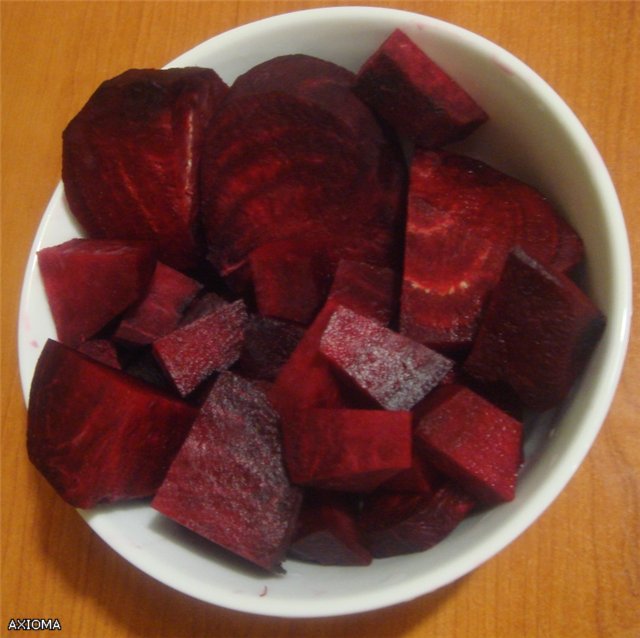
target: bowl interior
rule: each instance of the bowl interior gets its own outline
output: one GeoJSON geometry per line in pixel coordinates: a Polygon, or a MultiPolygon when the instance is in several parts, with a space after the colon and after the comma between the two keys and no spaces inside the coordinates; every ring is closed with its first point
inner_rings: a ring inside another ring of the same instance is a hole
{"type": "MultiPolygon", "coordinates": [[[[469,91],[490,115],[490,122],[457,147],[537,186],[553,200],[582,235],[586,246],[585,287],[608,316],[607,332],[569,400],[556,413],[543,415],[526,443],[526,460],[515,501],[471,517],[435,548],[419,554],[375,561],[369,568],[318,567],[287,560],[285,577],[262,576],[140,503],[106,507],[82,514],[95,531],[121,555],[155,578],[180,591],[209,602],[246,612],[293,617],[338,615],[379,608],[422,595],[455,580],[495,554],[531,524],[553,500],[574,473],[593,442],[611,402],[626,350],[631,299],[628,244],[620,207],[606,170],[588,135],[566,105],[533,71],[502,49],[480,37],[449,24],[420,15],[389,9],[345,7],[304,11],[263,20],[217,36],[174,60],[169,66],[210,66],[229,82],[258,62],[286,53],[306,52],[356,70],[394,28],[401,28],[469,91]]],[[[20,365],[25,398],[38,354],[47,337],[55,334],[33,254],[39,247],[59,243],[79,234],[59,185],[49,205],[36,238],[25,277],[19,327],[20,365]]]]}

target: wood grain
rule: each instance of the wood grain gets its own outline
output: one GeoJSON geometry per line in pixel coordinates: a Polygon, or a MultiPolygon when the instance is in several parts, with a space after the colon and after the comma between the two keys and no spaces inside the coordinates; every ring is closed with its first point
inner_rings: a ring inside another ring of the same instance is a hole
{"type": "MultiPolygon", "coordinates": [[[[640,560],[638,538],[640,527],[640,354],[638,321],[634,321],[628,358],[618,392],[599,438],[569,486],[538,522],[502,553],[460,581],[436,593],[393,608],[351,617],[306,621],[251,617],[200,603],[162,586],[126,563],[93,534],[73,509],[64,505],[28,463],[24,446],[25,410],[18,377],[16,335],[19,295],[27,256],[37,225],[60,175],[60,137],[62,129],[101,81],[134,66],[160,66],[207,38],[245,22],[295,9],[354,3],[250,1],[205,2],[2,2],[2,473],[2,604],[0,628],[5,635],[10,618],[60,618],[63,636],[99,638],[130,636],[186,638],[363,636],[369,638],[470,637],[578,637],[637,638],[640,634],[640,560]]],[[[451,21],[493,40],[524,60],[561,94],[589,130],[611,172],[623,206],[635,258],[640,252],[640,57],[640,5],[636,2],[390,2],[368,4],[408,9],[451,21]]]]}

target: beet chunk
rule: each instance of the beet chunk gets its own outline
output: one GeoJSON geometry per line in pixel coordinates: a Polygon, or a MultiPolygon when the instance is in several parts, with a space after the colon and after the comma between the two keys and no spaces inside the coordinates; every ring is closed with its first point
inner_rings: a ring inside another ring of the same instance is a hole
{"type": "Polygon", "coordinates": [[[566,396],[586,364],[605,327],[606,319],[592,301],[565,275],[544,266],[518,248],[509,255],[500,283],[493,292],[472,350],[464,365],[465,371],[484,382],[503,381],[510,385],[525,405],[536,410],[544,410],[558,405],[566,396]]]}
{"type": "Polygon", "coordinates": [[[37,254],[38,263],[59,340],[67,345],[76,346],[93,336],[107,324],[143,296],[154,272],[156,261],[153,246],[146,242],[110,240],[94,240],[77,238],[56,246],[41,249],[37,254]]]}
{"type": "Polygon", "coordinates": [[[355,91],[379,116],[393,126],[398,133],[427,147],[438,147],[464,138],[488,119],[487,115],[468,93],[433,61],[402,31],[396,29],[364,64],[357,75],[355,91]]]}
{"type": "Polygon", "coordinates": [[[75,507],[90,508],[98,504],[147,497],[155,493],[197,414],[195,409],[179,400],[168,396],[118,370],[102,364],[56,341],[48,340],[37,363],[30,391],[27,433],[27,448],[30,460],[64,500],[75,507]]]}
{"type": "Polygon", "coordinates": [[[122,369],[117,350],[112,341],[108,339],[91,339],[80,344],[77,348],[77,350],[93,359],[116,369],[122,369]]]}
{"type": "Polygon", "coordinates": [[[400,323],[402,333],[438,350],[451,351],[468,349],[476,333],[481,312],[490,290],[498,283],[509,250],[518,245],[542,262],[564,271],[573,267],[582,259],[582,243],[575,231],[558,215],[547,200],[531,187],[475,159],[448,153],[417,150],[412,160],[409,194],[400,323]]]}
{"type": "Polygon", "coordinates": [[[62,176],[70,209],[90,237],[155,240],[158,244],[160,260],[179,270],[194,268],[203,256],[203,246],[194,233],[199,197],[197,179],[203,135],[212,115],[227,90],[226,85],[213,70],[201,68],[175,68],[171,69],[131,69],[103,83],[68,125],[63,134],[63,155],[62,176]]]}
{"type": "Polygon", "coordinates": [[[453,366],[452,361],[430,349],[381,325],[376,321],[358,314],[344,307],[338,307],[332,315],[320,340],[320,351],[338,370],[381,407],[391,410],[409,410],[440,382],[453,366]]]}
{"type": "Polygon", "coordinates": [[[522,424],[464,386],[448,384],[432,392],[427,399],[428,407],[423,407],[420,419],[416,427],[416,437],[433,465],[479,500],[490,504],[514,500],[518,470],[521,464],[522,424]]]}
{"type": "Polygon", "coordinates": [[[241,352],[247,315],[244,301],[240,300],[235,302],[219,306],[209,313],[177,329],[153,343],[153,354],[171,379],[182,396],[189,394],[203,381],[215,372],[227,369],[239,358],[241,352]]]}
{"type": "Polygon", "coordinates": [[[411,466],[411,414],[405,411],[331,409],[311,409],[300,413],[297,422],[283,424],[283,436],[285,464],[294,483],[350,492],[369,492],[398,472],[411,466]]]}
{"type": "Polygon", "coordinates": [[[365,540],[365,545],[377,559],[427,550],[441,541],[453,531],[475,506],[475,500],[452,483],[444,483],[434,494],[426,495],[403,493],[379,493],[366,498],[358,523],[365,540]]]}
{"type": "Polygon", "coordinates": [[[185,442],[168,471],[167,476],[152,502],[154,508],[195,532],[267,570],[278,571],[294,529],[302,497],[301,491],[290,484],[283,465],[277,413],[272,409],[265,396],[254,384],[229,372],[223,372],[218,378],[206,400],[185,442]]]}

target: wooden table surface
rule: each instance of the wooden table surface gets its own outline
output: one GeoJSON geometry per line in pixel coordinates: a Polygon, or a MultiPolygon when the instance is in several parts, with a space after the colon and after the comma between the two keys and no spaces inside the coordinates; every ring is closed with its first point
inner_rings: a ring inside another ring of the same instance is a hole
{"type": "MultiPolygon", "coordinates": [[[[564,492],[535,525],[491,561],[458,582],[434,594],[390,609],[350,617],[299,621],[248,616],[198,602],[161,585],[126,563],[98,538],[71,507],[66,506],[29,464],[25,450],[25,408],[19,384],[16,345],[17,312],[21,282],[30,246],[43,211],[60,177],[60,132],[100,82],[130,67],[159,67],[200,42],[237,25],[279,13],[340,2],[232,2],[2,2],[2,606],[0,628],[7,636],[11,618],[59,618],[63,637],[92,638],[127,636],[186,638],[361,636],[365,638],[461,637],[638,638],[640,634],[640,380],[640,330],[636,319],[624,373],[608,418],[590,454],[564,492]]],[[[524,60],[562,95],[587,128],[608,165],[624,209],[633,252],[638,259],[640,241],[640,2],[393,2],[379,4],[403,8],[445,19],[492,39],[524,60]]]]}

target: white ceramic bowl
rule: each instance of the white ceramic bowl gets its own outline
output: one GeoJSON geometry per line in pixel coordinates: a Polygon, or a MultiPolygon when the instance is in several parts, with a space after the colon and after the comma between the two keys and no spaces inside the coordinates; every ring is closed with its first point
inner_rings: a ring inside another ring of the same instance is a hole
{"type": "MultiPolygon", "coordinates": [[[[384,8],[344,7],[303,11],[269,18],[219,35],[174,60],[169,66],[212,66],[227,82],[257,63],[280,54],[302,52],[324,58],[356,70],[395,27],[401,28],[476,98],[492,119],[463,144],[461,148],[535,185],[554,200],[585,240],[587,258],[586,289],[609,318],[606,332],[571,397],[553,417],[548,414],[526,446],[526,461],[514,501],[468,518],[443,542],[428,552],[376,561],[367,568],[320,567],[287,560],[285,577],[259,577],[219,554],[214,546],[171,523],[143,504],[105,507],[92,512],[81,512],[89,525],[114,549],[140,569],[173,588],[204,601],[245,612],[286,617],[309,617],[340,615],[381,608],[426,594],[463,576],[504,548],[531,524],[559,494],[585,457],[607,414],[622,368],[628,338],[631,309],[631,272],[628,242],[619,202],[601,157],[578,120],[557,94],[527,66],[500,47],[468,31],[422,15],[384,8]]],[[[20,315],[19,350],[23,389],[26,397],[37,357],[46,338],[55,334],[34,258],[35,249],[77,236],[60,185],[54,194],[35,239],[26,274],[20,315]]]]}

